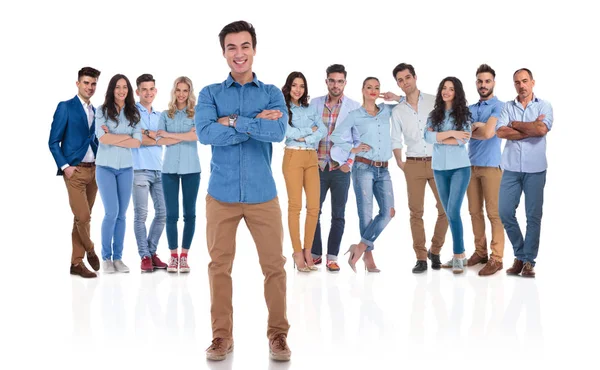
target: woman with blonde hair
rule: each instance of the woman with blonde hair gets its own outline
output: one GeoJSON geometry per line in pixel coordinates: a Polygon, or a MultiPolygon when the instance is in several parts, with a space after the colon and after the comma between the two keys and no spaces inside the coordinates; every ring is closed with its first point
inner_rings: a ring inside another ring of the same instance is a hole
{"type": "Polygon", "coordinates": [[[167,268],[167,272],[190,272],[187,258],[195,231],[196,211],[196,203],[200,180],[200,164],[197,146],[198,139],[196,134],[194,121],[196,100],[191,79],[184,77],[179,77],[174,82],[168,109],[162,113],[159,123],[159,128],[157,132],[159,145],[166,145],[162,171],[163,189],[167,214],[166,221],[166,231],[168,243],[171,254],[167,268]],[[179,216],[179,186],[181,182],[184,226],[181,247],[181,256],[178,255],[178,233],[177,224],[179,216]]]}

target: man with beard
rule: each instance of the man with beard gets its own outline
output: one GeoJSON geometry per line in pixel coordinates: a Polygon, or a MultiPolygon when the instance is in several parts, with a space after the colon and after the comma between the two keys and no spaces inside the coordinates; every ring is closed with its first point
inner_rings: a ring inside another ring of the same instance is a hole
{"type": "Polygon", "coordinates": [[[496,124],[504,104],[495,97],[493,92],[495,84],[495,71],[486,64],[481,64],[476,72],[476,85],[480,98],[479,102],[469,106],[474,121],[472,136],[468,147],[471,166],[471,177],[467,192],[468,202],[474,236],[475,251],[468,260],[467,266],[474,266],[481,263],[486,265],[478,272],[481,277],[491,275],[503,268],[504,232],[498,209],[499,190],[503,172],[500,168],[501,154],[501,139],[496,136],[495,131],[496,124]],[[491,255],[488,259],[484,213],[483,209],[484,203],[492,231],[492,237],[490,245],[491,255]]]}

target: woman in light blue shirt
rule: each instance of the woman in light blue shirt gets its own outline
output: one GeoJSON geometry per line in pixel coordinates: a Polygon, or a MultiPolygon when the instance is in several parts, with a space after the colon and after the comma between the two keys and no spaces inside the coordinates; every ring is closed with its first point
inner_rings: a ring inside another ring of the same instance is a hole
{"type": "Polygon", "coordinates": [[[359,109],[352,111],[342,123],[336,127],[331,136],[333,144],[348,152],[352,152],[356,154],[352,170],[352,177],[357,206],[361,239],[358,244],[352,244],[346,253],[350,253],[348,262],[352,269],[356,272],[355,264],[364,252],[363,261],[368,272],[380,272],[375,263],[372,252],[374,248],[374,242],[391,220],[395,213],[393,189],[388,167],[388,161],[392,156],[392,151],[390,133],[390,119],[393,106],[383,103],[376,105],[376,100],[381,97],[379,80],[374,77],[369,77],[364,80],[362,89],[363,99],[363,105],[359,109]],[[343,135],[354,127],[360,133],[360,144],[356,147],[344,140],[343,135]],[[373,197],[377,202],[380,211],[373,219],[373,197]]]}
{"type": "Polygon", "coordinates": [[[167,268],[167,272],[189,272],[188,255],[195,231],[196,215],[196,202],[199,189],[201,171],[197,145],[198,138],[196,134],[194,119],[196,100],[192,82],[189,78],[182,76],[175,80],[171,94],[171,99],[168,105],[168,110],[163,112],[160,118],[157,132],[159,145],[166,145],[162,174],[163,190],[166,208],[166,231],[168,243],[171,254],[167,268]],[[178,233],[177,224],[179,216],[179,185],[181,181],[181,186],[183,205],[183,218],[184,224],[181,247],[181,256],[178,255],[178,233]]]}
{"type": "Polygon", "coordinates": [[[442,265],[442,267],[452,268],[454,273],[462,273],[467,262],[465,254],[463,235],[463,227],[460,212],[461,207],[470,179],[470,161],[465,144],[470,140],[472,120],[461,81],[454,77],[446,77],[439,85],[434,108],[429,116],[424,137],[425,141],[434,145],[432,159],[432,167],[439,196],[445,210],[452,234],[454,254],[452,260],[442,265]]]}
{"type": "Polygon", "coordinates": [[[125,75],[117,74],[111,78],[107,90],[104,103],[96,110],[95,118],[96,132],[99,142],[96,160],[96,180],[105,211],[101,229],[103,269],[105,273],[124,272],[129,272],[129,268],[122,262],[122,255],[126,224],[126,213],[131,197],[133,182],[133,162],[131,148],[139,148],[142,141],[139,112],[135,104],[132,85],[125,75]]]}
{"type": "Polygon", "coordinates": [[[296,267],[298,271],[307,272],[317,269],[312,259],[311,250],[319,214],[320,202],[320,178],[318,166],[317,149],[320,140],[328,132],[317,111],[316,107],[308,105],[308,91],[306,77],[300,72],[290,73],[282,90],[288,110],[289,116],[285,142],[286,146],[282,167],[288,195],[288,223],[291,240],[294,252],[292,256],[296,267]],[[305,188],[307,208],[304,232],[304,249],[300,239],[300,213],[302,206],[302,188],[305,188]]]}

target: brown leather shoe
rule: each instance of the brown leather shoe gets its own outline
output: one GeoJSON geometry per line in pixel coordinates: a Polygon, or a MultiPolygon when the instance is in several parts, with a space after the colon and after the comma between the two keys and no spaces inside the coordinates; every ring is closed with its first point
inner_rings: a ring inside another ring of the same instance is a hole
{"type": "Polygon", "coordinates": [[[535,272],[533,267],[531,263],[530,262],[526,262],[523,267],[521,274],[522,277],[535,277],[535,272]]]}
{"type": "Polygon", "coordinates": [[[506,270],[506,273],[509,275],[519,275],[523,269],[523,264],[524,263],[516,258],[515,257],[512,267],[506,270]]]}
{"type": "Polygon", "coordinates": [[[467,266],[471,267],[481,263],[482,264],[486,264],[488,261],[488,256],[482,257],[478,254],[475,252],[474,252],[467,262],[467,266]]]}
{"type": "Polygon", "coordinates": [[[270,352],[270,356],[272,360],[279,361],[289,361],[291,356],[291,351],[287,345],[286,338],[286,334],[277,334],[271,338],[269,342],[270,352]]]}
{"type": "Polygon", "coordinates": [[[75,265],[71,265],[70,270],[70,274],[73,275],[78,275],[84,278],[93,278],[97,277],[96,273],[89,271],[86,267],[83,262],[78,263],[80,264],[75,265]]]}
{"type": "Polygon", "coordinates": [[[498,261],[492,258],[490,258],[484,267],[480,270],[478,274],[481,276],[488,276],[493,274],[502,269],[503,269],[503,265],[502,261],[498,261]]]}
{"type": "Polygon", "coordinates": [[[225,360],[228,354],[232,352],[234,347],[232,339],[220,338],[213,338],[211,346],[207,347],[206,354],[206,358],[209,360],[218,361],[225,360]]]}
{"type": "Polygon", "coordinates": [[[100,262],[98,257],[93,249],[92,250],[87,252],[86,254],[87,256],[87,260],[90,265],[95,271],[99,271],[100,267],[100,262]]]}

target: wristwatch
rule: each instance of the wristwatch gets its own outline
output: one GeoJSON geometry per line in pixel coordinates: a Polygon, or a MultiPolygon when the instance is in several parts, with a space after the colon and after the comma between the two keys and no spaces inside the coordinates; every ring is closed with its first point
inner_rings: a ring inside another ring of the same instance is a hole
{"type": "Polygon", "coordinates": [[[235,124],[237,120],[238,116],[238,115],[234,113],[235,114],[230,114],[228,117],[228,123],[229,127],[235,127],[235,124]]]}
{"type": "Polygon", "coordinates": [[[149,130],[147,129],[146,128],[143,132],[144,135],[149,136],[149,130]]]}

